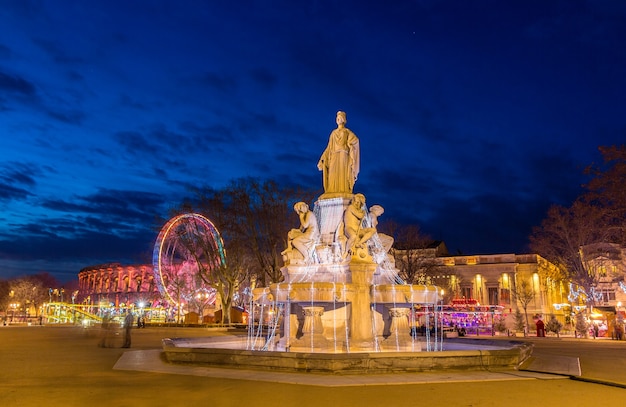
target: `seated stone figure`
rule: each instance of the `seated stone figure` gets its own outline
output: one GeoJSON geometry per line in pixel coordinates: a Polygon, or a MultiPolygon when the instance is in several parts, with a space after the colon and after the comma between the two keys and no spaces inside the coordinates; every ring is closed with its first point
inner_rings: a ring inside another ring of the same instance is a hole
{"type": "Polygon", "coordinates": [[[378,236],[383,253],[387,253],[390,249],[393,243],[393,237],[383,234],[377,232],[378,217],[384,213],[383,207],[379,205],[373,205],[368,214],[365,209],[365,197],[361,194],[355,194],[344,214],[343,227],[343,234],[339,239],[342,244],[343,256],[353,255],[358,252],[361,258],[369,257],[367,244],[374,235],[378,236]]]}
{"type": "Polygon", "coordinates": [[[384,213],[383,207],[379,205],[373,205],[370,209],[369,215],[372,228],[376,229],[376,235],[380,244],[374,248],[375,253],[373,256],[376,262],[380,263],[381,261],[385,261],[389,266],[395,267],[395,260],[393,256],[388,253],[394,242],[394,237],[381,233],[377,230],[378,222],[378,217],[384,213]]]}
{"type": "Polygon", "coordinates": [[[370,209],[369,214],[372,228],[376,229],[376,231],[385,253],[388,253],[392,246],[394,241],[394,237],[379,232],[377,231],[378,221],[378,217],[384,213],[384,208],[379,205],[373,205],[370,209]]]}
{"type": "Polygon", "coordinates": [[[363,194],[355,194],[352,199],[349,206],[345,209],[343,221],[344,225],[345,247],[342,248],[344,258],[350,254],[354,254],[355,249],[363,247],[364,240],[359,237],[363,237],[363,220],[366,216],[365,203],[365,198],[363,194]]]}
{"type": "Polygon", "coordinates": [[[301,225],[299,229],[291,229],[288,235],[288,242],[287,247],[282,253],[291,262],[301,257],[307,265],[313,261],[313,256],[316,244],[319,242],[320,235],[317,220],[315,214],[309,210],[309,206],[304,202],[299,202],[294,205],[294,210],[299,216],[301,225]]]}

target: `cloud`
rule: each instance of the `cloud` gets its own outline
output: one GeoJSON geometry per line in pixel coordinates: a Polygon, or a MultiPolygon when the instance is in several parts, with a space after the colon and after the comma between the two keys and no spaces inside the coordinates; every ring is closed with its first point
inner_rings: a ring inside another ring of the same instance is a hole
{"type": "Polygon", "coordinates": [[[242,7],[225,2],[219,5],[166,3],[153,7],[129,5],[122,14],[110,1],[88,6],[80,2],[64,2],[63,8],[45,2],[24,0],[7,4],[3,11],[5,36],[0,41],[0,111],[2,115],[0,142],[0,239],[3,255],[21,254],[26,268],[41,264],[28,256],[65,257],[59,263],[70,267],[73,253],[82,260],[73,273],[90,264],[124,260],[155,240],[155,218],[180,203],[190,187],[208,185],[219,188],[231,180],[246,176],[277,179],[281,184],[321,189],[321,173],[315,168],[339,109],[347,111],[348,125],[361,140],[362,169],[355,188],[366,195],[368,203],[383,205],[386,219],[418,224],[433,237],[445,239],[452,251],[474,252],[521,251],[531,226],[538,224],[551,203],[567,204],[580,192],[582,165],[588,165],[596,143],[623,143],[624,77],[625,54],[618,45],[624,43],[623,6],[586,2],[579,9],[564,2],[549,3],[539,16],[503,1],[486,10],[468,3],[453,8],[436,1],[405,2],[397,6],[321,1],[295,5],[285,0],[272,8],[260,3],[242,7]]]}
{"type": "MultiPolygon", "coordinates": [[[[220,149],[223,145],[232,142],[230,129],[220,124],[202,125],[189,121],[184,121],[179,125],[180,131],[173,131],[166,125],[159,123],[152,124],[150,129],[143,131],[120,131],[113,134],[113,140],[117,142],[133,157],[140,157],[145,160],[156,161],[163,163],[183,163],[177,158],[190,157],[210,153],[220,149]]],[[[186,169],[186,164],[181,167],[186,169]]]]}
{"type": "Polygon", "coordinates": [[[199,84],[208,86],[210,89],[218,92],[222,94],[228,94],[234,92],[237,86],[237,82],[232,76],[224,74],[212,72],[207,72],[197,79],[197,81],[199,84]]]}
{"type": "Polygon", "coordinates": [[[436,239],[444,240],[451,253],[477,254],[498,253],[523,253],[527,251],[528,237],[531,232],[531,225],[539,223],[546,208],[533,201],[519,201],[507,195],[478,195],[469,199],[461,199],[453,197],[444,198],[437,202],[438,210],[432,218],[420,223],[423,229],[436,239]]]}
{"type": "Polygon", "coordinates": [[[36,166],[28,164],[16,162],[11,162],[0,165],[0,201],[22,200],[34,195],[31,190],[37,185],[36,178],[40,172],[36,166]]]}
{"type": "Polygon", "coordinates": [[[32,188],[36,184],[35,177],[40,171],[33,165],[16,162],[11,162],[0,166],[0,180],[7,182],[25,185],[32,188]]]}
{"type": "Polygon", "coordinates": [[[233,132],[231,128],[219,122],[210,123],[205,125],[195,122],[186,120],[178,124],[180,129],[185,132],[193,135],[195,139],[205,144],[211,145],[215,143],[227,143],[231,141],[233,137],[233,132]]]}
{"type": "Polygon", "coordinates": [[[2,44],[0,44],[0,58],[7,59],[8,59],[12,56],[12,52],[10,48],[2,44]]]}
{"type": "MultiPolygon", "coordinates": [[[[93,231],[70,237],[56,237],[52,239],[48,236],[18,236],[13,239],[0,240],[0,260],[35,260],[56,261],[61,260],[79,262],[86,264],[95,264],[112,261],[150,262],[149,253],[154,237],[143,231],[130,235],[122,236],[112,233],[93,231]]],[[[76,275],[79,269],[73,271],[76,275]]]]}
{"type": "Polygon", "coordinates": [[[141,133],[136,131],[121,131],[113,134],[113,139],[117,142],[129,153],[134,156],[153,155],[159,152],[159,147],[151,140],[141,133]]]}
{"type": "MultiPolygon", "coordinates": [[[[87,115],[84,111],[75,106],[80,103],[83,96],[81,92],[73,92],[69,91],[62,95],[56,92],[56,90],[49,86],[41,86],[45,91],[39,92],[33,82],[26,79],[21,76],[9,74],[5,72],[0,72],[0,102],[4,100],[9,101],[13,100],[34,110],[45,114],[49,117],[66,124],[78,125],[82,124],[87,115]],[[41,97],[40,94],[45,96],[41,97]]],[[[4,109],[9,110],[8,104],[4,109]]],[[[15,110],[24,110],[22,109],[12,109],[15,110]]]]}
{"type": "Polygon", "coordinates": [[[130,95],[124,93],[120,95],[119,100],[119,105],[123,107],[128,107],[142,111],[148,112],[149,110],[148,106],[146,104],[139,101],[130,96],[130,95]]]}
{"type": "Polygon", "coordinates": [[[581,163],[572,155],[562,151],[540,151],[529,156],[526,161],[526,166],[524,169],[527,177],[526,190],[522,192],[530,198],[541,197],[542,200],[555,204],[569,206],[583,191],[582,187],[587,177],[582,174],[585,166],[592,163],[581,163]]]}
{"type": "Polygon", "coordinates": [[[46,52],[53,61],[61,64],[65,64],[73,66],[77,64],[82,64],[86,61],[83,58],[69,55],[67,50],[68,48],[47,39],[35,38],[32,42],[37,45],[41,49],[46,52]]]}
{"type": "Polygon", "coordinates": [[[71,201],[59,199],[47,199],[42,201],[41,205],[46,208],[59,212],[73,214],[94,214],[99,216],[104,219],[110,219],[116,222],[122,222],[122,224],[131,224],[139,220],[145,222],[147,217],[153,216],[162,210],[163,199],[160,194],[142,191],[120,190],[101,188],[94,194],[73,197],[71,201]]]}
{"type": "Polygon", "coordinates": [[[76,196],[71,201],[62,199],[46,199],[41,201],[40,208],[48,209],[47,213],[38,219],[31,215],[28,222],[19,224],[17,220],[2,220],[6,222],[12,222],[11,229],[0,236],[0,264],[14,264],[14,268],[3,270],[3,273],[20,274],[20,268],[34,262],[48,271],[56,271],[55,263],[66,262],[74,265],[73,275],[81,268],[87,265],[113,261],[131,263],[144,263],[150,261],[150,254],[160,226],[157,215],[163,213],[165,204],[161,194],[129,190],[116,190],[103,188],[93,194],[76,196]],[[25,263],[21,267],[18,260],[25,263]]]}
{"type": "Polygon", "coordinates": [[[32,97],[36,95],[36,89],[33,83],[19,76],[9,74],[4,72],[0,72],[0,93],[9,94],[15,94],[25,96],[32,97]]]}
{"type": "Polygon", "coordinates": [[[23,199],[33,195],[27,189],[15,187],[6,183],[0,183],[0,201],[10,201],[14,200],[23,199]]]}
{"type": "Polygon", "coordinates": [[[86,116],[85,112],[77,110],[68,110],[64,111],[58,110],[48,110],[47,114],[52,118],[67,124],[78,125],[82,123],[86,116]]]}
{"type": "Polygon", "coordinates": [[[251,70],[250,74],[253,80],[267,90],[271,89],[277,84],[278,80],[275,74],[271,70],[263,68],[257,68],[252,70],[251,70]]]}

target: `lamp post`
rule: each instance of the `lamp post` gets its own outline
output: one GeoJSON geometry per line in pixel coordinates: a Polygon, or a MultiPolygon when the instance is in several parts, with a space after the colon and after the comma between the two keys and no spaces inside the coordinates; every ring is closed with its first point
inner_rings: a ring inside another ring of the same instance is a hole
{"type": "Polygon", "coordinates": [[[18,309],[20,304],[18,303],[12,303],[11,302],[10,307],[12,310],[11,322],[13,322],[15,315],[16,308],[17,309],[18,309]]]}

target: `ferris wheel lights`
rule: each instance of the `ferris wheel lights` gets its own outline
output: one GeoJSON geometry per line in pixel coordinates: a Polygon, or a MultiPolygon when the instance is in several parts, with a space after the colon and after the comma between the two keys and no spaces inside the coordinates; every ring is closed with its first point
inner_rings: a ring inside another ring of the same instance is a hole
{"type": "Polygon", "coordinates": [[[216,297],[216,290],[195,277],[202,272],[212,272],[213,267],[219,267],[225,263],[225,252],[222,239],[217,230],[210,220],[204,216],[196,213],[188,213],[172,217],[161,230],[155,244],[153,252],[153,266],[156,284],[158,289],[167,300],[170,305],[177,305],[179,321],[186,303],[181,300],[186,300],[188,309],[203,308],[208,303],[214,302],[216,297]],[[204,253],[198,257],[198,252],[204,253]]]}

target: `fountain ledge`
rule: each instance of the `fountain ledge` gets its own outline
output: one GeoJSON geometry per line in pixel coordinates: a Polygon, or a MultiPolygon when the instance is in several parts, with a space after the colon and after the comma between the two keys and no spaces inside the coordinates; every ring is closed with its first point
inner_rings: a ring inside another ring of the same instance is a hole
{"type": "Polygon", "coordinates": [[[163,356],[166,361],[173,364],[261,370],[276,370],[286,372],[302,372],[344,374],[373,374],[440,371],[455,370],[515,370],[531,355],[533,344],[519,341],[450,339],[444,343],[444,349],[457,349],[432,352],[395,352],[312,353],[300,352],[268,351],[257,351],[232,348],[238,346],[245,346],[246,337],[232,337],[212,338],[163,338],[163,356]]]}

